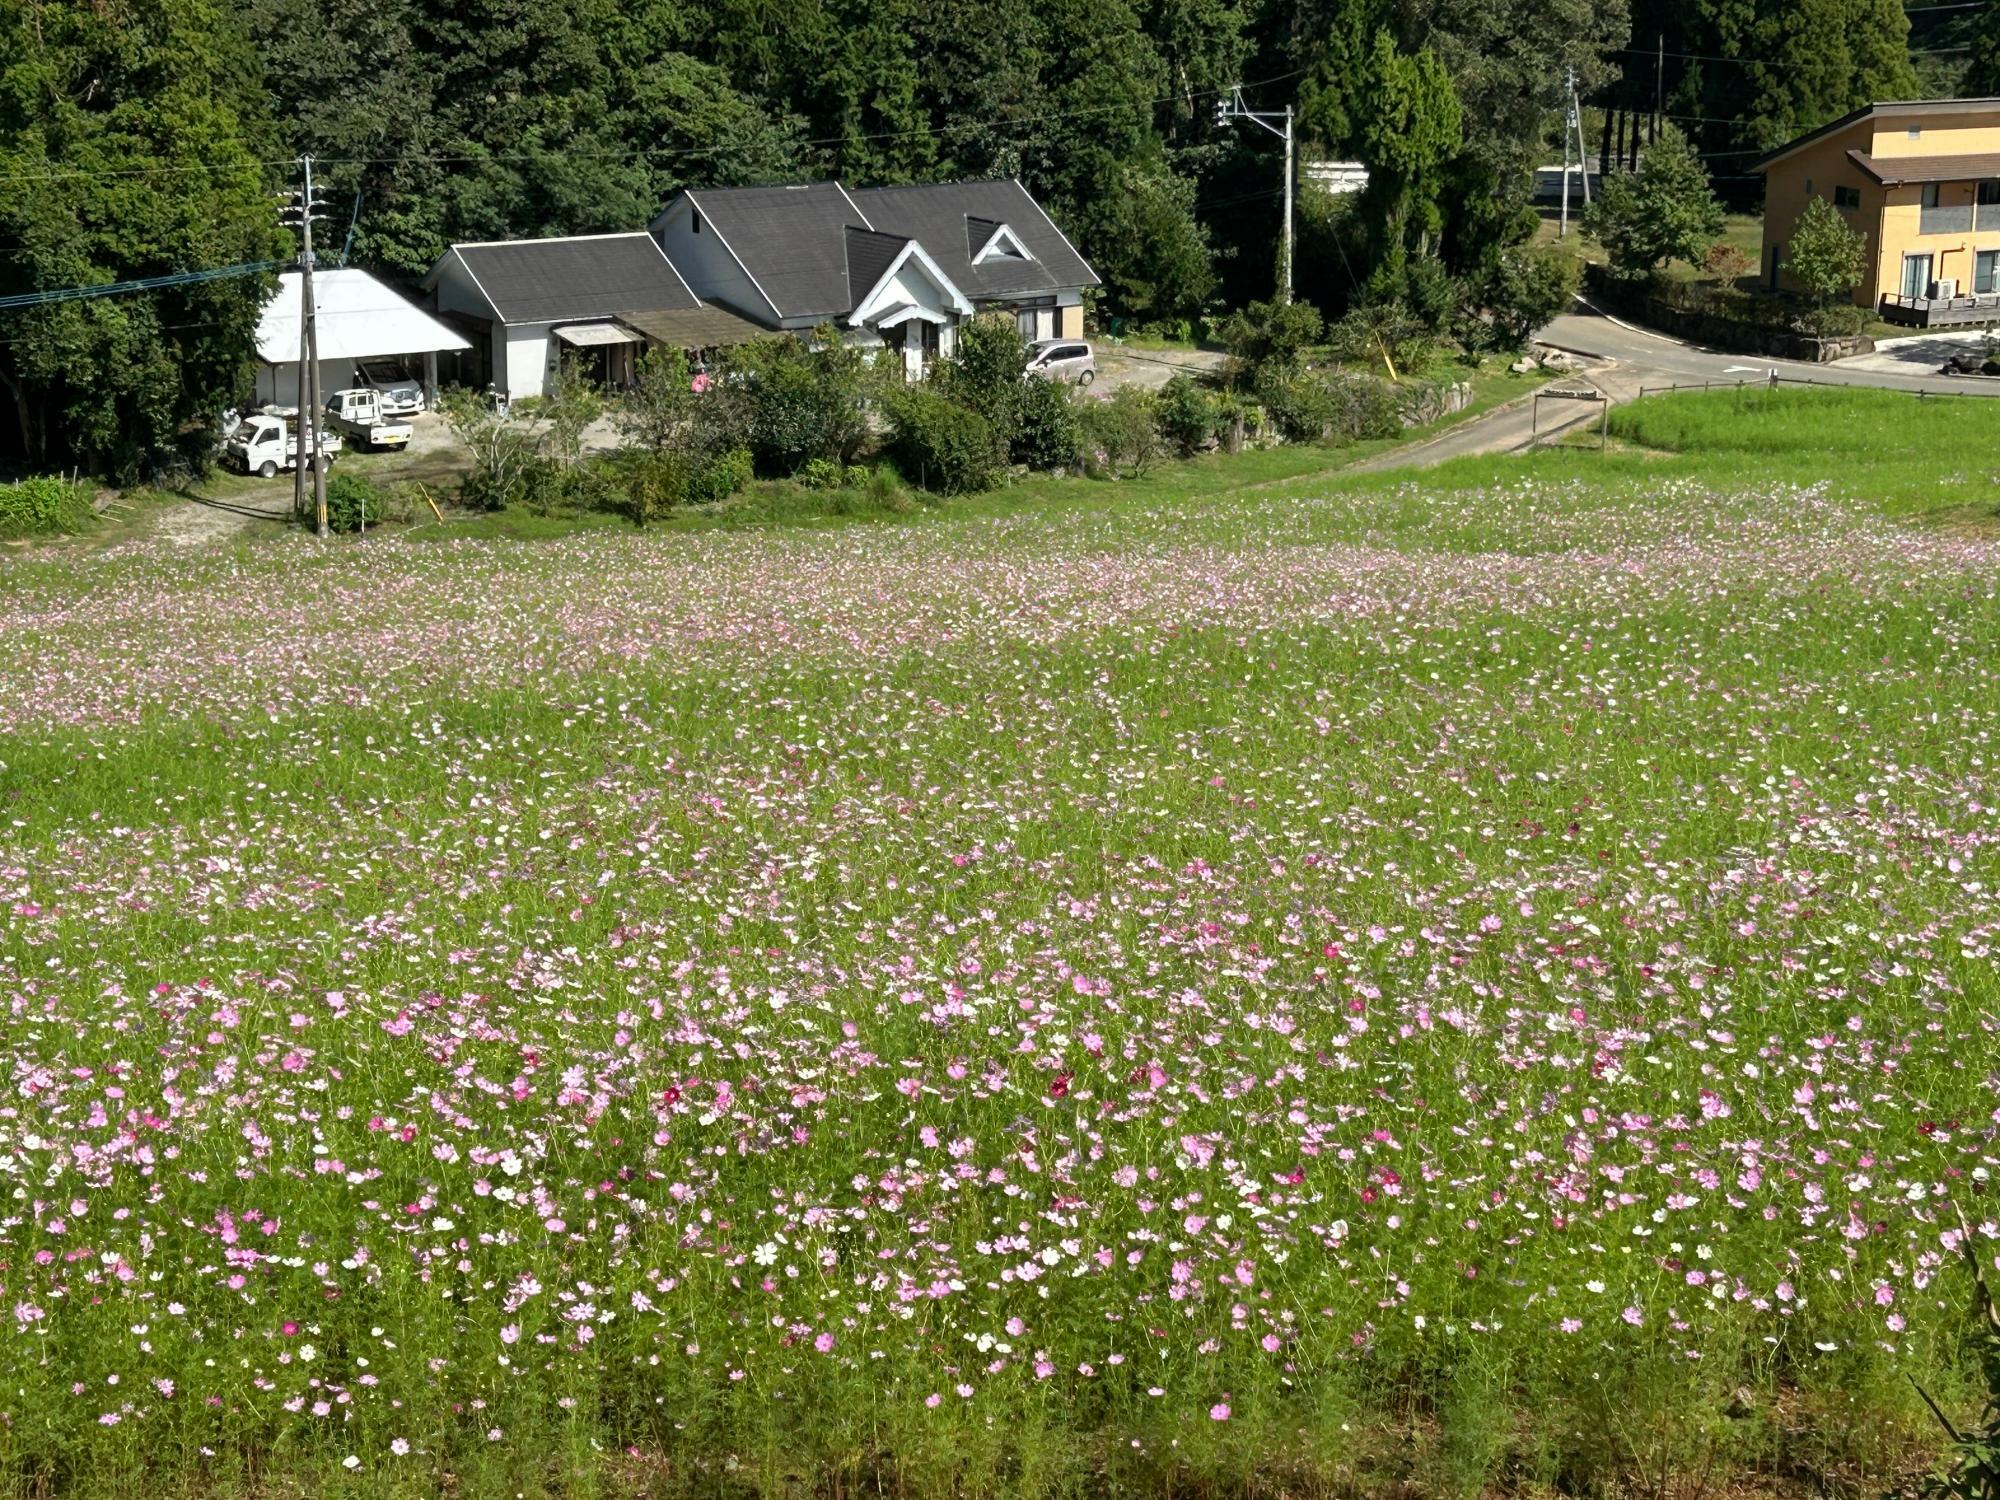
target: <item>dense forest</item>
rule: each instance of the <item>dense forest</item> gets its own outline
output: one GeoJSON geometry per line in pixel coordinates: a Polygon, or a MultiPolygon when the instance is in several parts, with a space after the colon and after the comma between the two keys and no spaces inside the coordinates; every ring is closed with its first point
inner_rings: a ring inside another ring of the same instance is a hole
{"type": "MultiPolygon", "coordinates": [[[[1296,269],[1301,292],[1331,312],[1358,300],[1435,304],[1474,289],[1533,228],[1531,169],[1554,151],[1566,74],[1587,100],[1666,115],[1692,135],[1719,178],[1741,173],[1757,150],[1865,101],[1992,75],[1982,10],[1953,9],[1915,40],[1900,0],[1693,0],[1504,0],[711,0],[420,0],[0,0],[0,294],[279,259],[289,251],[274,215],[299,153],[317,155],[333,250],[396,279],[420,274],[452,240],[597,231],[641,226],[677,188],[833,177],[861,185],[1010,173],[1033,189],[1104,275],[1104,311],[1172,325],[1271,291],[1282,186],[1277,143],[1251,127],[1216,120],[1216,99],[1239,80],[1255,107],[1297,106],[1303,152],[1365,161],[1371,185],[1345,205],[1305,204],[1296,269]]],[[[37,455],[110,454],[121,469],[172,449],[176,431],[239,384],[260,287],[228,281],[5,313],[0,379],[16,412],[7,443],[37,455]]]]}

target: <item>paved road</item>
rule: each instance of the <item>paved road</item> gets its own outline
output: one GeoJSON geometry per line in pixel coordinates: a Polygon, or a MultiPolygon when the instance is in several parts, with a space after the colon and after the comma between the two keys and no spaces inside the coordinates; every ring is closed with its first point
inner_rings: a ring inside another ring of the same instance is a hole
{"type": "Polygon", "coordinates": [[[1583,308],[1555,319],[1539,336],[1554,346],[1613,361],[1613,382],[1635,394],[1638,387],[1672,383],[1729,382],[1767,378],[1774,369],[1781,378],[1806,379],[1831,384],[1988,395],[2000,394],[1994,385],[1917,371],[1911,373],[1875,367],[1874,359],[1822,365],[1757,356],[1713,353],[1615,320],[1593,310],[1583,308]]]}
{"type": "MultiPolygon", "coordinates": [[[[1634,399],[1644,390],[1673,385],[1727,384],[1767,381],[1774,372],[1782,379],[1927,392],[2000,396],[2000,384],[1940,377],[1934,370],[1950,348],[1936,339],[1896,347],[1875,356],[1827,365],[1713,352],[1619,321],[1580,304],[1577,310],[1556,318],[1539,333],[1542,342],[1585,357],[1587,369],[1562,381],[1564,386],[1592,385],[1615,403],[1634,399]]],[[[1538,421],[1541,434],[1596,420],[1601,409],[1592,405],[1543,402],[1538,420],[1531,400],[1523,399],[1446,431],[1428,443],[1392,451],[1357,466],[1366,470],[1426,466],[1453,458],[1520,451],[1533,443],[1538,421]]]]}

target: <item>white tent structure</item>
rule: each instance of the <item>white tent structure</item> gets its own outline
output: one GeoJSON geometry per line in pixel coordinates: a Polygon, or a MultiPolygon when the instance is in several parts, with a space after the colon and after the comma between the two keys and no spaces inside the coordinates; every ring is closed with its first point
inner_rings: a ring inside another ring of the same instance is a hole
{"type": "MultiPolygon", "coordinates": [[[[400,360],[421,374],[427,402],[436,402],[436,353],[470,349],[469,341],[361,268],[317,268],[313,274],[321,395],[356,384],[355,364],[373,360],[400,360]]],[[[257,333],[258,361],[256,393],[259,404],[301,405],[300,370],[302,304],[300,271],[281,271],[278,292],[263,310],[257,333]]]]}

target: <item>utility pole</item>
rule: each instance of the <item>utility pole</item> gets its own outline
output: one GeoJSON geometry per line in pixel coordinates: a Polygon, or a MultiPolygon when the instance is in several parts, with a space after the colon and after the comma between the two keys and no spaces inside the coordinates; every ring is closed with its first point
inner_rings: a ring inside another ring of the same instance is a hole
{"type": "Polygon", "coordinates": [[[1656,62],[1656,92],[1654,116],[1649,137],[1649,143],[1657,141],[1664,118],[1664,33],[1659,33],[1657,39],[1656,62]]]}
{"type": "Polygon", "coordinates": [[[311,226],[321,205],[313,196],[313,158],[309,154],[300,158],[304,186],[285,216],[288,222],[296,222],[301,231],[301,364],[297,391],[299,414],[293,433],[301,448],[295,468],[295,510],[304,513],[304,466],[311,457],[317,535],[323,538],[329,535],[324,460],[322,450],[319,410],[321,403],[316,318],[316,302],[313,285],[314,261],[311,226]]]}
{"type": "Polygon", "coordinates": [[[1571,118],[1568,99],[1566,97],[1563,104],[1564,121],[1563,128],[1563,150],[1559,226],[1558,239],[1566,239],[1569,224],[1571,118]]]}
{"type": "Polygon", "coordinates": [[[1581,173],[1581,184],[1584,204],[1587,209],[1591,203],[1591,192],[1588,167],[1587,146],[1574,68],[1568,68],[1566,73],[1569,96],[1569,110],[1576,136],[1578,161],[1581,173]]]}
{"type": "Polygon", "coordinates": [[[1563,110],[1564,117],[1561,210],[1559,238],[1566,238],[1569,221],[1572,137],[1575,143],[1575,160],[1581,174],[1581,187],[1584,205],[1588,207],[1591,201],[1586,138],[1583,125],[1574,69],[1565,68],[1563,110]]]}
{"type": "Polygon", "coordinates": [[[1218,99],[1216,121],[1219,126],[1233,119],[1247,119],[1283,140],[1285,146],[1283,199],[1284,209],[1279,287],[1281,300],[1288,304],[1292,301],[1293,284],[1295,141],[1293,106],[1287,104],[1282,112],[1251,110],[1244,102],[1240,85],[1233,85],[1227,96],[1218,99]],[[1281,120],[1282,126],[1272,123],[1281,120]]]}

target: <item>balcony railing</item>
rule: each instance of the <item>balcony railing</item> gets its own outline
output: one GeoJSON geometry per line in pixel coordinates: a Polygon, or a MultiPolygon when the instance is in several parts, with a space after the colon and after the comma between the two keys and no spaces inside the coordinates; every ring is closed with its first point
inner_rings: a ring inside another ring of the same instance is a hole
{"type": "MultiPolygon", "coordinates": [[[[1919,232],[1926,235],[1937,234],[1970,233],[1974,226],[1974,207],[1971,203],[1920,208],[1919,232]]],[[[1989,208],[2000,209],[2000,206],[1988,205],[1989,208]]]]}
{"type": "Polygon", "coordinates": [[[1975,227],[1979,230],[2000,230],[2000,201],[1990,203],[1981,203],[1977,206],[1975,227]]]}
{"type": "Polygon", "coordinates": [[[1922,328],[2000,322],[2000,294],[1989,293],[1944,298],[1914,297],[1886,294],[1881,297],[1878,312],[1883,321],[1900,326],[1922,328]]]}

